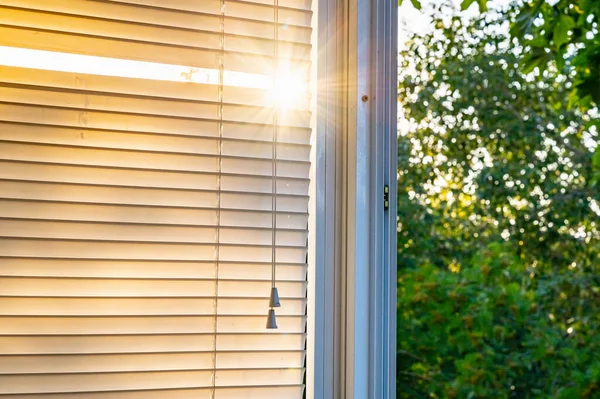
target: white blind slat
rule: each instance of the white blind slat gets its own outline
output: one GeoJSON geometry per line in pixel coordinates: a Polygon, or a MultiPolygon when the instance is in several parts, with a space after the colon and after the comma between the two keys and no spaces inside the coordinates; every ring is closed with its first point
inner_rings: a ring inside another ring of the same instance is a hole
{"type": "Polygon", "coordinates": [[[289,369],[247,370],[219,370],[215,373],[216,377],[216,385],[225,387],[238,385],[249,386],[267,386],[271,384],[275,381],[281,385],[294,385],[303,378],[304,372],[301,368],[287,368],[289,369]]]}
{"type": "MultiPolygon", "coordinates": [[[[102,203],[113,204],[195,207],[214,207],[217,200],[217,192],[211,192],[176,190],[121,187],[117,186],[96,186],[72,184],[19,181],[9,181],[0,179],[0,197],[5,198],[39,200],[73,201],[80,202],[98,203],[98,198],[102,198],[102,203]]],[[[255,194],[221,193],[222,208],[248,210],[271,211],[271,196],[255,194]]],[[[304,196],[288,196],[278,195],[278,212],[304,212],[307,208],[308,198],[304,196]]]]}
{"type": "MultiPolygon", "coordinates": [[[[44,397],[53,399],[58,398],[72,399],[91,398],[114,399],[150,399],[167,397],[170,399],[208,399],[212,398],[227,399],[233,399],[242,397],[250,399],[275,399],[283,397],[301,397],[304,389],[302,385],[287,385],[265,386],[255,387],[251,386],[239,387],[217,387],[215,391],[211,388],[196,388],[196,386],[189,387],[186,385],[182,387],[169,388],[132,389],[113,390],[93,391],[85,390],[55,393],[50,392],[44,393],[44,397]]],[[[10,395],[4,397],[8,399],[24,399],[37,398],[36,394],[22,394],[10,395]]],[[[34,382],[38,384],[46,380],[41,378],[39,379],[29,379],[30,384],[34,382]]]]}
{"type": "MultiPolygon", "coordinates": [[[[102,129],[132,132],[166,134],[199,137],[218,137],[217,128],[218,124],[213,121],[162,117],[158,116],[131,114],[123,114],[91,110],[82,110],[63,108],[53,108],[34,105],[25,105],[0,102],[0,117],[5,121],[35,124],[53,125],[83,129],[102,129]]],[[[229,122],[224,124],[224,138],[267,141],[270,133],[272,136],[272,128],[266,125],[254,125],[229,122]]],[[[310,129],[280,127],[280,136],[282,143],[309,144],[310,129]]]]}
{"type": "MultiPolygon", "coordinates": [[[[38,336],[0,336],[0,344],[5,355],[78,354],[94,353],[99,354],[105,353],[176,352],[201,352],[212,346],[214,337],[210,334],[172,334],[170,335],[93,335],[87,336],[83,335],[67,336],[62,335],[38,336]]],[[[305,334],[219,334],[217,345],[222,351],[257,351],[268,347],[274,350],[291,351],[304,347],[305,334]]]]}
{"type": "MultiPolygon", "coordinates": [[[[98,391],[94,392],[88,391],[84,393],[68,393],[44,394],[44,399],[136,399],[162,399],[166,397],[170,399],[213,399],[213,390],[209,388],[192,389],[188,388],[170,389],[123,391],[98,391]]],[[[17,395],[5,395],[3,399],[39,399],[39,394],[19,394],[17,395]]]]}
{"type": "MultiPolygon", "coordinates": [[[[214,313],[214,298],[158,298],[154,297],[132,298],[91,298],[73,297],[69,298],[61,297],[24,297],[7,297],[2,299],[3,307],[0,311],[0,315],[8,316],[13,315],[36,316],[51,316],[59,314],[67,316],[140,316],[163,315],[202,315],[214,313]]],[[[268,298],[255,299],[251,298],[219,298],[217,310],[218,314],[231,315],[261,315],[268,306],[268,298]]],[[[306,303],[304,299],[285,298],[285,304],[278,310],[279,314],[290,316],[304,314],[306,303]]],[[[256,295],[252,292],[246,292],[246,295],[256,295]]],[[[270,350],[277,347],[269,346],[270,350]]]]}
{"type": "MultiPolygon", "coordinates": [[[[215,149],[218,143],[217,139],[208,138],[195,138],[134,133],[103,131],[54,127],[35,125],[26,125],[0,122],[0,140],[23,143],[42,144],[53,144],[86,148],[113,149],[139,151],[150,151],[168,153],[178,153],[190,155],[215,155],[219,152],[215,149]]],[[[272,145],[262,142],[253,142],[224,139],[222,143],[222,154],[226,157],[251,157],[261,159],[272,159],[272,145]],[[250,146],[253,152],[247,151],[250,146]]],[[[277,147],[278,159],[288,161],[301,161],[306,162],[309,158],[310,147],[305,145],[297,145],[281,143],[277,147]]]]}
{"type": "MultiPolygon", "coordinates": [[[[104,167],[65,165],[45,163],[28,163],[0,161],[0,179],[28,180],[35,177],[37,181],[78,183],[83,184],[111,184],[124,186],[203,190],[216,190],[216,183],[217,173],[191,173],[160,170],[144,170],[104,167]]],[[[238,191],[243,199],[244,193],[271,193],[271,182],[268,177],[229,175],[223,175],[222,180],[222,189],[228,191],[238,191]]],[[[302,195],[308,191],[308,180],[285,178],[278,178],[279,183],[277,192],[281,194],[302,195]]]]}
{"type": "MultiPolygon", "coordinates": [[[[76,128],[34,125],[25,125],[17,123],[5,123],[0,123],[0,140],[7,141],[43,144],[53,144],[83,148],[116,149],[138,151],[149,151],[167,153],[178,153],[190,155],[216,155],[214,148],[219,142],[214,138],[170,136],[155,134],[132,133],[115,131],[91,130],[83,128],[76,128]]],[[[252,157],[249,159],[272,159],[272,146],[264,142],[233,139],[222,139],[222,153],[224,157],[252,157]],[[251,147],[253,151],[247,151],[251,147]]],[[[278,143],[277,147],[278,159],[283,162],[287,161],[306,162],[309,158],[310,146],[303,144],[278,143]]]]}
{"type": "MultiPolygon", "coordinates": [[[[213,298],[215,294],[215,286],[212,280],[126,280],[114,279],[108,280],[96,279],[92,280],[78,279],[61,279],[16,277],[8,278],[0,278],[5,286],[0,287],[0,296],[52,296],[85,297],[168,297],[206,297],[213,298]]],[[[266,288],[268,293],[269,281],[255,281],[251,283],[247,281],[232,281],[224,280],[219,286],[218,297],[260,298],[264,300],[265,296],[261,289],[266,288]]],[[[306,282],[288,282],[282,281],[286,298],[303,299],[306,294],[306,282]]],[[[252,304],[241,301],[239,310],[231,314],[249,314],[252,304]],[[242,311],[241,306],[249,308],[242,311]]],[[[198,314],[215,312],[212,306],[208,308],[197,308],[198,314]]],[[[228,309],[234,309],[225,302],[223,306],[223,314],[228,309]]],[[[177,309],[173,309],[173,313],[177,314],[177,309]]]]}
{"type": "MultiPolygon", "coordinates": [[[[212,368],[212,352],[198,352],[196,353],[150,354],[139,353],[135,354],[94,354],[70,355],[9,356],[6,360],[12,367],[0,366],[0,374],[51,374],[47,377],[53,377],[60,379],[62,373],[89,373],[93,372],[102,373],[133,371],[168,370],[180,370],[184,369],[205,370],[212,368]],[[165,364],[162,368],[159,363],[165,364]]],[[[65,385],[59,392],[68,389],[65,385]]],[[[98,390],[93,388],[89,390],[98,390]]]]}
{"type": "MultiPolygon", "coordinates": [[[[211,280],[172,280],[98,279],[44,278],[14,277],[0,277],[2,284],[0,288],[0,296],[35,296],[132,297],[215,297],[215,283],[211,280]]],[[[256,281],[252,282],[224,280],[219,286],[218,297],[266,298],[264,291],[268,293],[269,281],[256,281]],[[266,291],[260,290],[266,287],[266,291]]],[[[303,299],[306,294],[306,282],[289,282],[281,281],[285,297],[303,299]]],[[[198,309],[199,312],[213,312],[212,306],[211,309],[198,309]]],[[[242,301],[239,306],[246,305],[242,301]]]]}
{"type": "MultiPolygon", "coordinates": [[[[9,317],[0,316],[0,335],[36,335],[58,334],[69,335],[74,334],[81,335],[98,334],[165,334],[176,333],[209,334],[214,332],[214,316],[194,316],[114,317],[9,317]]],[[[216,330],[220,334],[243,333],[265,333],[265,316],[219,316],[216,330]]],[[[296,334],[305,332],[306,317],[298,316],[279,316],[277,333],[292,333],[296,334]]]]}
{"type": "MultiPolygon", "coordinates": [[[[10,26],[0,26],[0,45],[14,47],[70,53],[138,61],[153,62],[175,65],[182,65],[201,68],[218,69],[218,51],[212,49],[194,48],[151,43],[143,43],[93,36],[86,36],[47,30],[41,31],[29,28],[10,26]]],[[[273,57],[251,54],[229,52],[224,55],[227,70],[247,73],[272,75],[274,71],[273,64],[273,57]]],[[[294,65],[298,72],[305,79],[309,76],[310,61],[297,61],[294,65]]]]}
{"type": "MultiPolygon", "coordinates": [[[[205,0],[201,2],[197,2],[193,0],[175,0],[165,3],[158,0],[109,0],[116,2],[135,4],[157,7],[162,7],[172,9],[219,15],[221,12],[221,0],[205,0]]],[[[225,16],[233,16],[246,19],[253,19],[273,22],[273,3],[267,4],[263,2],[232,0],[234,1],[227,1],[225,11],[225,16]]],[[[303,9],[302,5],[306,6],[306,2],[297,2],[288,0],[287,7],[282,3],[279,9],[279,23],[303,25],[307,27],[311,26],[311,17],[310,6],[303,9]]]]}
{"type": "MultiPolygon", "coordinates": [[[[183,154],[150,154],[140,151],[134,151],[126,152],[122,150],[81,148],[82,147],[38,145],[26,143],[0,141],[0,145],[5,152],[0,155],[0,159],[31,162],[57,163],[79,165],[165,170],[187,172],[218,173],[219,166],[217,154],[208,154],[200,153],[195,155],[183,154]]],[[[247,152],[238,156],[233,155],[221,156],[221,173],[246,175],[250,170],[254,175],[270,177],[271,160],[246,158],[247,152]]],[[[278,159],[278,168],[277,175],[282,177],[304,179],[308,174],[310,166],[308,162],[291,161],[278,159]]],[[[215,151],[218,143],[216,140],[207,147],[202,152],[215,151]]],[[[255,143],[248,143],[246,147],[251,155],[255,143]]]]}
{"type": "MultiPolygon", "coordinates": [[[[96,372],[87,374],[52,374],[46,375],[42,374],[5,377],[0,376],[0,383],[3,383],[7,392],[16,394],[36,392],[34,387],[42,385],[46,388],[43,393],[58,392],[62,393],[73,392],[84,392],[103,390],[110,391],[117,390],[154,389],[198,387],[210,387],[212,371],[184,371],[178,370],[166,373],[157,372],[131,373],[124,375],[101,373],[96,372]]],[[[279,370],[252,370],[241,372],[237,380],[233,371],[217,371],[218,385],[227,387],[239,380],[248,386],[266,385],[270,381],[276,381],[282,385],[294,385],[295,381],[302,378],[302,371],[297,369],[279,370]]]]}
{"type": "MultiPolygon", "coordinates": [[[[114,242],[83,240],[18,239],[14,238],[0,238],[0,257],[30,257],[100,259],[165,260],[199,261],[214,260],[217,246],[213,244],[197,244],[125,242],[114,242]]],[[[249,259],[256,262],[271,262],[271,247],[225,245],[223,244],[218,247],[221,261],[245,262],[249,259]]],[[[277,261],[284,263],[304,263],[306,256],[306,248],[277,247],[277,261]]]]}
{"type": "MultiPolygon", "coordinates": [[[[141,96],[153,98],[214,102],[218,102],[218,85],[194,82],[160,81],[140,78],[136,79],[114,76],[107,76],[78,73],[5,66],[0,66],[0,82],[10,84],[36,86],[55,89],[76,90],[84,90],[94,92],[141,96]]],[[[223,98],[225,103],[268,107],[272,106],[273,100],[271,90],[267,88],[244,87],[227,85],[223,89],[223,98]]],[[[291,104],[295,109],[304,110],[309,110],[310,93],[301,87],[295,102],[291,104]]]]}
{"type": "MultiPolygon", "coordinates": [[[[0,86],[0,98],[7,102],[32,105],[45,105],[57,107],[64,107],[89,110],[108,111],[165,116],[166,117],[179,117],[205,119],[218,119],[217,103],[178,102],[174,100],[162,100],[134,97],[98,95],[87,92],[69,92],[42,90],[25,87],[6,87],[0,86]]],[[[272,110],[266,108],[235,105],[224,105],[224,120],[235,122],[263,124],[269,124],[272,120],[273,115],[272,110]]],[[[281,126],[291,126],[306,128],[310,126],[310,113],[305,111],[289,111],[281,114],[282,118],[280,122],[281,126]]]]}
{"type": "MultiPolygon", "coordinates": [[[[3,258],[2,263],[2,275],[7,276],[50,277],[56,276],[90,278],[98,277],[113,278],[181,278],[198,278],[211,279],[215,278],[215,261],[202,262],[198,261],[180,262],[156,261],[150,263],[143,261],[130,260],[130,261],[75,259],[71,259],[67,262],[56,259],[26,258],[3,258]]],[[[244,262],[236,263],[221,262],[219,272],[222,279],[271,280],[271,262],[262,264],[244,262]]],[[[306,281],[306,266],[302,264],[280,264],[276,265],[280,280],[293,281],[306,281]]]]}
{"type": "MultiPolygon", "coordinates": [[[[173,388],[200,387],[211,387],[212,371],[200,371],[155,372],[139,373],[130,373],[118,375],[96,372],[85,374],[64,374],[60,375],[48,374],[5,376],[0,375],[0,382],[5,392],[10,394],[27,393],[77,392],[98,391],[173,388]]],[[[33,367],[34,363],[27,366],[33,367]]]]}
{"type": "MultiPolygon", "coordinates": [[[[200,30],[185,30],[154,25],[150,26],[117,21],[93,19],[83,16],[58,14],[20,9],[7,9],[0,15],[0,22],[5,25],[9,25],[26,28],[40,29],[101,37],[161,44],[218,50],[220,46],[220,36],[218,29],[214,31],[206,30],[206,26],[199,26],[200,30]]],[[[271,40],[234,36],[225,36],[225,50],[260,55],[273,56],[273,44],[271,40]]],[[[306,60],[310,58],[310,45],[282,42],[280,46],[279,57],[306,60]]]]}
{"type": "Polygon", "coordinates": [[[214,258],[215,245],[150,244],[140,243],[119,243],[109,242],[44,240],[0,238],[0,256],[15,257],[71,258],[108,259],[169,260],[206,260],[214,258]]]}
{"type": "MultiPolygon", "coordinates": [[[[187,243],[210,244],[214,241],[216,227],[203,227],[140,225],[68,222],[54,222],[17,219],[2,219],[0,223],[3,237],[47,239],[89,240],[137,242],[150,243],[174,243],[183,244],[187,243]]],[[[267,230],[226,228],[221,226],[221,244],[226,245],[255,246],[271,246],[271,231],[267,230]]],[[[278,230],[276,234],[276,245],[284,247],[304,247],[306,240],[306,232],[299,230],[284,231],[278,230]]]]}
{"type": "MultiPolygon", "coordinates": [[[[211,226],[217,224],[217,216],[215,209],[195,209],[156,207],[98,205],[70,203],[39,202],[4,200],[0,199],[0,217],[12,218],[107,222],[195,225],[211,226]]],[[[267,219],[270,214],[265,212],[240,211],[222,210],[220,216],[221,226],[231,226],[265,228],[271,227],[267,219]]],[[[286,229],[305,230],[307,222],[307,214],[295,214],[280,212],[277,216],[277,224],[279,229],[286,229]]]]}
{"type": "Polygon", "coordinates": [[[217,389],[215,399],[235,399],[243,397],[245,399],[269,399],[292,398],[301,398],[304,391],[304,385],[297,385],[295,386],[276,386],[254,387],[226,388],[217,389]]]}
{"type": "MultiPolygon", "coordinates": [[[[172,353],[104,354],[66,355],[7,356],[6,360],[11,362],[12,368],[0,366],[0,374],[43,374],[58,381],[63,380],[61,385],[67,383],[68,377],[77,378],[74,373],[96,374],[101,378],[107,378],[103,383],[107,383],[111,380],[102,375],[107,373],[126,372],[171,371],[179,373],[190,373],[207,372],[212,374],[212,352],[191,352],[189,353],[172,353]]],[[[274,369],[278,367],[286,368],[296,376],[301,366],[296,366],[302,358],[301,352],[290,352],[280,351],[279,357],[276,352],[223,352],[218,355],[217,363],[221,362],[220,369],[228,369],[231,357],[240,355],[239,363],[234,367],[249,375],[265,374],[272,385],[275,380],[278,384],[293,385],[293,381],[282,381],[272,379],[283,370],[274,369]],[[254,365],[247,361],[253,356],[257,361],[254,365]],[[290,355],[288,361],[283,355],[290,355]]],[[[269,382],[241,382],[237,384],[232,380],[234,370],[216,370],[224,373],[220,385],[269,385],[269,382]]],[[[25,376],[16,376],[10,378],[0,375],[0,381],[17,381],[25,376]]],[[[98,390],[90,380],[86,379],[87,385],[86,390],[98,390]]],[[[195,387],[208,386],[201,380],[196,380],[195,387]]],[[[70,390],[68,385],[60,387],[59,392],[70,390]]],[[[120,388],[111,389],[129,389],[124,387],[120,388]]]]}
{"type": "MultiPolygon", "coordinates": [[[[78,90],[88,90],[94,92],[134,95],[153,97],[218,102],[218,86],[214,84],[165,81],[145,79],[134,79],[123,77],[97,75],[36,69],[7,66],[0,66],[0,82],[9,84],[37,86],[57,89],[78,90]]],[[[257,89],[248,89],[259,99],[267,98],[268,94],[265,90],[261,91],[257,89]]],[[[238,103],[234,99],[236,93],[243,88],[231,87],[231,98],[229,102],[238,103]]],[[[260,104],[265,106],[269,104],[265,103],[260,104]]]]}

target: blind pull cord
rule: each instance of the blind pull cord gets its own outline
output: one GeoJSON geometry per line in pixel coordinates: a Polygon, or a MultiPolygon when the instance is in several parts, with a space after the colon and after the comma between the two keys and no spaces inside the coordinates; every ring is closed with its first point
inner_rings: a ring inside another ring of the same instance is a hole
{"type": "MultiPolygon", "coordinates": [[[[273,97],[273,132],[272,165],[272,251],[271,258],[272,262],[271,279],[271,288],[268,315],[266,329],[277,329],[276,317],[274,308],[280,307],[279,294],[276,285],[276,238],[277,216],[277,146],[278,124],[278,106],[277,99],[273,97]]],[[[278,49],[278,19],[279,15],[278,11],[278,0],[274,0],[274,52],[273,83],[273,92],[277,91],[279,82],[278,74],[279,70],[278,49]]]]}
{"type": "Polygon", "coordinates": [[[222,170],[222,155],[224,119],[224,60],[225,38],[225,0],[221,0],[220,31],[220,47],[218,97],[219,104],[218,109],[219,124],[218,125],[218,155],[217,194],[217,212],[216,217],[217,219],[215,255],[216,260],[215,279],[214,321],[213,352],[212,366],[213,366],[211,398],[215,398],[216,392],[217,347],[218,317],[219,308],[218,304],[219,294],[220,245],[221,213],[222,170]]]}

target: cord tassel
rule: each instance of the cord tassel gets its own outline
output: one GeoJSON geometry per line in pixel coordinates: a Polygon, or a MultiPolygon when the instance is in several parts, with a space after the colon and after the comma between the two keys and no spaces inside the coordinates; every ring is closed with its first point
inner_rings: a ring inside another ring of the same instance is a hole
{"type": "Polygon", "coordinates": [[[278,290],[276,287],[272,287],[271,290],[270,300],[269,304],[270,308],[281,307],[279,297],[278,290]]]}
{"type": "Polygon", "coordinates": [[[276,321],[275,309],[269,309],[268,316],[268,318],[266,326],[267,329],[277,329],[278,327],[276,321]]]}

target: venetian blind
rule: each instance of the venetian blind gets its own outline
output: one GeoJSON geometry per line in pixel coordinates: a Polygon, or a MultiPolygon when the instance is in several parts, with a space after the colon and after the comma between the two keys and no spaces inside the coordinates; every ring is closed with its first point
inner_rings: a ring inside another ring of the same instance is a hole
{"type": "Polygon", "coordinates": [[[303,393],[306,310],[306,258],[310,136],[309,95],[305,92],[283,110],[278,106],[288,98],[274,96],[273,88],[253,82],[287,72],[297,81],[306,82],[310,68],[311,0],[255,0],[0,0],[0,46],[63,53],[193,67],[210,75],[206,82],[155,80],[109,74],[50,70],[41,62],[23,67],[0,58],[0,123],[0,399],[162,398],[301,398],[303,393]],[[278,330],[265,329],[271,285],[273,244],[281,307],[277,309],[278,330]],[[273,157],[276,153],[276,198],[273,202],[273,157]],[[275,243],[272,238],[274,203],[276,224],[275,243]]]}

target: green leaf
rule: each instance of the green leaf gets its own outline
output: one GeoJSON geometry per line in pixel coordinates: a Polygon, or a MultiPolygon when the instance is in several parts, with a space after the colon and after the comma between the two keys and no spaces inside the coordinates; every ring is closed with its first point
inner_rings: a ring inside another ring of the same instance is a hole
{"type": "Polygon", "coordinates": [[[587,79],[586,82],[586,88],[593,100],[596,104],[600,104],[600,81],[597,79],[587,79]]]}
{"type": "Polygon", "coordinates": [[[516,18],[510,29],[510,33],[512,37],[522,38],[526,34],[530,32],[533,26],[533,22],[535,18],[535,14],[537,10],[527,4],[525,4],[516,18]]]}
{"type": "Polygon", "coordinates": [[[577,387],[570,387],[568,388],[564,388],[560,390],[557,397],[560,399],[569,399],[580,398],[580,389],[577,387]]]}
{"type": "Polygon", "coordinates": [[[481,12],[486,12],[488,10],[487,5],[487,0],[478,0],[479,7],[481,12]]]}
{"type": "Polygon", "coordinates": [[[600,145],[597,146],[592,159],[592,164],[594,171],[599,172],[600,172],[600,145]]]}
{"type": "Polygon", "coordinates": [[[558,71],[560,72],[564,71],[565,67],[566,64],[564,51],[558,51],[556,55],[555,56],[555,60],[558,71]]]}
{"type": "MultiPolygon", "coordinates": [[[[411,0],[411,2],[414,8],[418,9],[416,10],[421,10],[422,6],[420,0],[411,0]]],[[[400,6],[403,4],[403,0],[398,0],[398,6],[400,6]]]]}
{"type": "Polygon", "coordinates": [[[568,96],[567,109],[570,110],[578,103],[579,99],[578,91],[577,88],[573,88],[575,89],[571,90],[568,96]]]}
{"type": "Polygon", "coordinates": [[[465,10],[471,6],[475,1],[476,0],[463,0],[461,4],[461,9],[464,10],[465,10]]]}
{"type": "Polygon", "coordinates": [[[600,380],[600,364],[599,362],[595,362],[597,363],[592,364],[590,368],[590,375],[593,382],[596,382],[600,380]]]}
{"type": "Polygon", "coordinates": [[[534,52],[534,53],[530,55],[523,58],[522,63],[522,71],[524,74],[528,74],[532,72],[536,67],[541,67],[547,59],[546,55],[542,53],[542,54],[534,52]]]}
{"type": "Polygon", "coordinates": [[[549,44],[547,40],[544,36],[538,36],[526,42],[525,44],[535,48],[543,48],[548,47],[549,44]]]}
{"type": "Polygon", "coordinates": [[[569,40],[569,31],[575,26],[575,22],[569,15],[561,14],[558,19],[554,28],[553,35],[553,39],[556,46],[559,47],[568,42],[569,40]]]}
{"type": "Polygon", "coordinates": [[[600,76],[591,76],[581,80],[576,86],[577,94],[579,102],[583,102],[586,98],[593,101],[597,104],[600,104],[600,76]]]}

